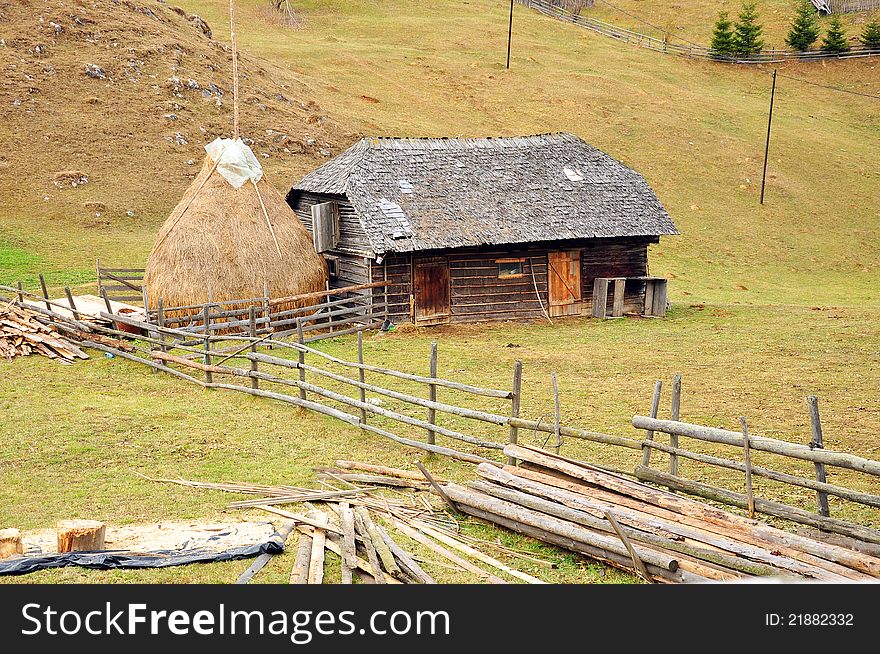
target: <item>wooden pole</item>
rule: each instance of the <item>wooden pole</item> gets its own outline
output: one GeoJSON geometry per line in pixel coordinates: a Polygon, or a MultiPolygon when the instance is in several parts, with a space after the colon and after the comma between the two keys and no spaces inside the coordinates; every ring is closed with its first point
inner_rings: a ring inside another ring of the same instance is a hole
{"type": "Polygon", "coordinates": [[[461,513],[455,503],[451,500],[431,474],[421,462],[416,462],[415,464],[419,469],[431,485],[451,510],[454,515],[461,513]]]}
{"type": "MultiPolygon", "coordinates": [[[[662,388],[662,382],[658,379],[655,383],[654,388],[650,416],[655,419],[658,415],[660,399],[662,388]]],[[[643,445],[642,463],[640,464],[644,467],[650,467],[650,460],[652,451],[650,447],[643,445]]],[[[654,437],[654,430],[646,430],[645,441],[653,441],[654,437]]]]}
{"type": "Polygon", "coordinates": [[[386,580],[384,576],[376,549],[370,536],[363,518],[363,507],[359,507],[354,513],[355,526],[356,530],[360,535],[366,551],[374,579],[377,584],[385,584],[386,580]]]}
{"type": "Polygon", "coordinates": [[[289,576],[289,584],[307,584],[309,577],[311,553],[313,540],[311,536],[302,532],[299,539],[294,565],[289,576]]]}
{"type": "MultiPolygon", "coordinates": [[[[257,339],[256,316],[255,306],[251,305],[249,307],[249,334],[253,339],[257,339]]],[[[258,372],[258,361],[254,358],[250,358],[250,368],[252,372],[258,372]]],[[[255,389],[259,388],[259,380],[255,375],[251,377],[251,387],[255,389]]],[[[257,345],[255,340],[251,345],[250,348],[251,353],[257,353],[257,345]]]]}
{"type": "MultiPolygon", "coordinates": [[[[306,372],[304,367],[305,361],[305,351],[301,349],[298,351],[299,371],[299,380],[304,383],[306,378],[305,376],[306,372]]],[[[296,318],[296,322],[298,341],[300,345],[304,345],[304,336],[302,324],[302,318],[296,318]]],[[[306,398],[306,393],[305,389],[301,387],[299,390],[300,399],[305,400],[306,398]]]]}
{"type": "MultiPolygon", "coordinates": [[[[810,445],[811,449],[823,449],[823,437],[818,404],[818,398],[815,396],[808,396],[807,401],[810,416],[811,430],[811,440],[810,445]]],[[[817,491],[818,510],[819,514],[826,517],[830,517],[830,510],[828,500],[828,494],[821,491],[817,491]]],[[[827,483],[825,465],[822,463],[814,462],[816,480],[821,483],[827,483]]]]}
{"type": "MultiPolygon", "coordinates": [[[[438,350],[437,341],[431,343],[430,353],[429,374],[429,378],[436,378],[438,369],[438,350]]],[[[432,403],[437,401],[437,386],[434,384],[429,384],[429,399],[432,403]]],[[[435,408],[428,408],[428,421],[431,425],[435,424],[436,416],[435,408]]],[[[436,435],[434,431],[429,429],[427,435],[427,443],[434,444],[436,435]]]]}
{"type": "Polygon", "coordinates": [[[754,518],[755,510],[755,506],[752,483],[752,470],[749,438],[746,421],[746,417],[740,417],[740,421],[742,429],[744,448],[745,474],[745,480],[748,514],[750,518],[754,518]]]}
{"type": "MultiPolygon", "coordinates": [[[[264,280],[263,284],[264,310],[264,314],[267,333],[271,333],[271,305],[272,303],[270,297],[268,280],[264,280]]],[[[266,346],[270,350],[274,349],[271,343],[266,346]]]]}
{"type": "Polygon", "coordinates": [[[341,502],[339,506],[339,515],[343,534],[341,571],[342,583],[347,584],[352,584],[352,572],[357,566],[354,514],[350,505],[348,502],[341,502]]]}
{"type": "Polygon", "coordinates": [[[559,454],[562,442],[560,430],[560,404],[558,386],[556,373],[552,371],[551,375],[554,403],[554,432],[555,440],[554,453],[559,454]]]}
{"type": "Polygon", "coordinates": [[[39,274],[39,279],[43,296],[46,301],[45,303],[47,310],[52,311],[52,308],[49,302],[49,297],[46,284],[45,279],[42,273],[39,274]]]}
{"type": "MultiPolygon", "coordinates": [[[[157,298],[157,324],[159,328],[157,336],[162,342],[164,344],[159,346],[162,353],[166,353],[168,349],[164,346],[165,338],[166,338],[163,330],[165,326],[163,298],[157,298]]],[[[152,373],[157,373],[160,371],[156,368],[152,368],[152,373]]],[[[110,301],[105,299],[108,303],[110,301]]]]}
{"type": "Polygon", "coordinates": [[[606,510],[605,516],[614,531],[622,541],[632,559],[634,568],[640,577],[648,583],[653,583],[653,580],[641,559],[615,518],[611,512],[606,510]]]}
{"type": "Polygon", "coordinates": [[[80,320],[80,316],[76,308],[72,293],[69,287],[65,287],[65,293],[68,303],[68,305],[73,315],[74,319],[78,321],[80,320]]]}
{"type": "Polygon", "coordinates": [[[230,0],[230,20],[231,40],[233,67],[233,140],[239,139],[240,134],[239,101],[239,83],[238,62],[236,40],[235,13],[235,4],[234,0],[230,0]]]}
{"type": "MultiPolygon", "coordinates": [[[[365,382],[365,372],[363,368],[364,359],[363,348],[363,334],[362,330],[357,332],[358,361],[359,365],[358,372],[359,382],[363,385],[365,382]]],[[[366,403],[366,390],[362,385],[359,389],[360,402],[366,403]]],[[[363,407],[360,411],[360,419],[363,424],[367,424],[367,411],[363,407]]]]}
{"type": "MultiPolygon", "coordinates": [[[[522,360],[515,360],[514,366],[513,383],[511,398],[511,418],[518,418],[520,414],[521,398],[522,370],[522,360]]],[[[516,445],[518,442],[518,436],[519,428],[512,424],[509,425],[509,443],[516,445]]],[[[517,465],[516,459],[508,456],[507,461],[507,465],[517,465]]]]}
{"type": "MultiPolygon", "coordinates": [[[[671,416],[671,420],[676,421],[680,421],[681,393],[681,384],[682,378],[680,374],[676,374],[673,378],[672,385],[671,416]]],[[[670,474],[678,476],[679,468],[679,460],[677,454],[670,454],[669,467],[670,474]]],[[[670,437],[670,446],[677,448],[679,444],[677,435],[672,434],[670,437]]]]}
{"type": "MultiPolygon", "coordinates": [[[[202,314],[204,326],[204,357],[206,366],[210,366],[212,362],[212,358],[210,354],[211,343],[210,338],[211,334],[210,329],[210,309],[207,303],[203,308],[202,314]]],[[[205,373],[205,379],[208,384],[213,383],[212,372],[206,368],[205,373]]]]}
{"type": "Polygon", "coordinates": [[[763,168],[762,181],[760,199],[760,204],[764,204],[765,187],[769,150],[773,113],[777,75],[777,70],[774,68],[772,83],[771,96],[767,130],[763,168]]]}
{"type": "Polygon", "coordinates": [[[509,21],[508,39],[507,50],[507,54],[506,69],[510,68],[511,43],[512,39],[512,27],[514,4],[514,0],[511,0],[510,4],[509,21]]]}
{"type": "Polygon", "coordinates": [[[23,289],[22,281],[18,280],[17,284],[18,294],[18,301],[20,304],[24,302],[24,299],[22,291],[23,289]]]}
{"type": "MultiPolygon", "coordinates": [[[[326,531],[321,528],[315,528],[312,537],[312,546],[309,567],[308,583],[319,585],[323,582],[324,570],[326,531]]],[[[322,511],[317,514],[316,520],[319,525],[326,525],[328,521],[328,515],[322,511]]]]}

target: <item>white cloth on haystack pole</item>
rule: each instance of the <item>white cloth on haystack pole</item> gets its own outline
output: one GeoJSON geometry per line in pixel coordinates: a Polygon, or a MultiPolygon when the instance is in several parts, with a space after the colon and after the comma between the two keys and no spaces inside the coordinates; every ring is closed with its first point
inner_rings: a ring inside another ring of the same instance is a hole
{"type": "Polygon", "coordinates": [[[261,165],[250,148],[240,139],[234,140],[219,137],[205,146],[205,150],[216,164],[217,171],[237,190],[249,181],[258,182],[262,177],[263,173],[261,165]]]}

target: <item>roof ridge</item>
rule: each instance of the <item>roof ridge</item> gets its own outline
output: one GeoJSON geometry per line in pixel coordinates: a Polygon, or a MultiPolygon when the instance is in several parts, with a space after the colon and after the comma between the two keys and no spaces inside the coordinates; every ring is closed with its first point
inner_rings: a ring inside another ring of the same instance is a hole
{"type": "Polygon", "coordinates": [[[550,145],[565,142],[584,142],[579,137],[568,132],[550,132],[530,135],[497,136],[477,137],[418,137],[372,136],[363,138],[358,142],[369,149],[419,149],[430,150],[453,149],[497,148],[512,147],[533,147],[537,145],[550,145]]]}

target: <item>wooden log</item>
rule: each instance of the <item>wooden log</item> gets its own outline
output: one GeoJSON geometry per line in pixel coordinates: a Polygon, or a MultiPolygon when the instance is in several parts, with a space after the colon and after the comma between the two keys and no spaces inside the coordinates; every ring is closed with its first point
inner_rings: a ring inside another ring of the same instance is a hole
{"type": "MultiPolygon", "coordinates": [[[[424,482],[425,479],[423,473],[380,465],[348,460],[336,460],[335,464],[338,468],[350,470],[358,470],[371,473],[419,482],[424,482]]],[[[441,479],[441,482],[446,481],[441,479]]]]}
{"type": "MultiPolygon", "coordinates": [[[[305,360],[305,351],[300,349],[298,354],[299,370],[299,378],[300,382],[305,383],[306,378],[305,375],[306,374],[304,366],[305,360]]],[[[302,324],[302,320],[298,317],[296,323],[299,344],[302,345],[304,342],[304,336],[302,324]]],[[[301,400],[306,400],[307,397],[305,388],[300,387],[299,392],[299,396],[301,400]]]]}
{"type": "MultiPolygon", "coordinates": [[[[812,449],[823,449],[823,437],[818,405],[818,398],[810,395],[807,399],[811,428],[811,441],[810,445],[812,449]]],[[[819,514],[826,517],[830,517],[830,510],[827,493],[821,491],[817,491],[817,496],[818,510],[819,514]]],[[[824,463],[814,462],[816,481],[819,483],[827,483],[826,471],[824,463]]]]}
{"type": "MultiPolygon", "coordinates": [[[[363,342],[363,331],[357,331],[357,341],[358,363],[360,367],[358,369],[358,378],[361,385],[359,388],[359,399],[361,403],[366,403],[366,391],[363,385],[365,384],[365,372],[363,368],[364,361],[363,342]]],[[[360,408],[360,418],[362,423],[367,423],[367,412],[364,408],[360,408]]]]}
{"type": "Polygon", "coordinates": [[[370,563],[371,572],[377,584],[384,584],[385,580],[378,555],[361,513],[355,510],[354,514],[355,526],[356,531],[360,535],[370,563]]]}
{"type": "MultiPolygon", "coordinates": [[[[456,504],[470,506],[515,520],[524,524],[608,551],[613,552],[628,559],[629,553],[619,540],[602,533],[591,530],[567,521],[561,520],[507,501],[497,499],[485,494],[469,490],[455,484],[448,484],[445,488],[446,492],[456,504]]],[[[677,558],[639,547],[639,556],[645,561],[673,572],[679,568],[677,558]]]]}
{"type": "MultiPolygon", "coordinates": [[[[871,543],[880,544],[880,531],[838,519],[825,517],[802,509],[777,502],[760,498],[754,498],[755,511],[847,536],[871,543]]],[[[663,485],[670,488],[715,501],[747,509],[749,500],[746,495],[694,481],[673,477],[668,474],[639,466],[636,470],[636,475],[639,479],[663,485]]]]}
{"type": "MultiPolygon", "coordinates": [[[[338,536],[329,533],[325,545],[327,549],[341,557],[341,547],[338,541],[338,536]]],[[[367,573],[372,579],[372,568],[369,562],[360,557],[356,557],[357,565],[356,570],[367,573]]],[[[384,573],[383,572],[382,577],[385,584],[394,585],[403,583],[384,573]]]]}
{"type": "Polygon", "coordinates": [[[755,504],[752,483],[752,468],[750,450],[750,440],[747,427],[746,419],[744,416],[740,418],[742,429],[744,448],[745,484],[746,492],[748,516],[753,519],[755,512],[755,504]]]}
{"type": "Polygon", "coordinates": [[[404,523],[395,519],[394,526],[408,537],[447,559],[464,570],[474,574],[484,581],[495,584],[503,584],[508,583],[499,577],[480,568],[469,561],[455,554],[437,543],[428,537],[404,523]]]}
{"type": "MultiPolygon", "coordinates": [[[[431,343],[430,353],[429,372],[429,378],[436,378],[438,362],[437,341],[431,343]]],[[[428,385],[429,395],[429,399],[432,403],[436,403],[437,399],[437,385],[432,383],[428,385]]],[[[430,425],[434,425],[436,418],[435,408],[428,408],[428,414],[427,421],[430,425]]],[[[433,429],[429,428],[427,432],[427,442],[431,444],[435,444],[436,433],[433,429]]]]}
{"type": "Polygon", "coordinates": [[[72,314],[75,320],[80,321],[80,315],[76,307],[72,293],[69,287],[65,287],[65,294],[72,314]]]}
{"type": "Polygon", "coordinates": [[[380,525],[376,525],[377,529],[385,541],[386,544],[396,559],[402,570],[413,579],[418,582],[424,584],[436,584],[436,581],[422,569],[412,556],[400,547],[380,525]]]}
{"type": "Polygon", "coordinates": [[[440,496],[444,502],[450,509],[454,515],[459,512],[456,506],[448,496],[443,489],[434,478],[427,469],[421,462],[415,462],[418,468],[433,488],[440,496]]]}
{"type": "MultiPolygon", "coordinates": [[[[658,414],[662,387],[662,382],[658,379],[655,383],[654,387],[650,414],[652,418],[656,418],[658,414]]],[[[642,465],[648,467],[650,463],[652,449],[644,446],[642,454],[642,465]]],[[[654,430],[647,430],[644,440],[649,442],[654,440],[654,430]]]]}
{"type": "MultiPolygon", "coordinates": [[[[671,393],[671,404],[670,417],[672,421],[679,421],[681,408],[682,376],[676,373],[673,378],[671,393]]],[[[669,472],[674,475],[678,475],[679,467],[679,460],[676,454],[670,454],[669,465],[669,472]]],[[[674,448],[678,448],[678,436],[670,434],[670,446],[674,448]]]]}
{"type": "Polygon", "coordinates": [[[557,455],[560,452],[562,441],[560,430],[560,408],[559,393],[556,372],[551,372],[552,387],[554,403],[554,434],[555,438],[554,451],[557,455]]]}
{"type": "Polygon", "coordinates": [[[295,561],[289,579],[289,584],[307,584],[309,579],[311,554],[312,548],[312,536],[301,533],[299,539],[295,561]]]}
{"type": "MultiPolygon", "coordinates": [[[[265,567],[274,555],[269,553],[264,553],[259,555],[247,569],[239,577],[235,583],[238,584],[246,584],[261,570],[265,567]]],[[[294,528],[296,523],[293,521],[287,521],[277,530],[276,534],[273,534],[273,538],[277,537],[283,547],[294,528]]]]}
{"type": "MultiPolygon", "coordinates": [[[[520,414],[521,398],[522,370],[522,364],[521,360],[515,360],[514,365],[513,382],[511,396],[511,418],[518,418],[520,414]]],[[[512,444],[518,444],[518,428],[510,423],[508,441],[512,444]]],[[[515,465],[516,461],[508,457],[507,461],[508,465],[515,465]]]]}
{"type": "MultiPolygon", "coordinates": [[[[801,548],[803,552],[880,577],[880,562],[842,548],[836,548],[791,534],[741,517],[711,506],[608,473],[583,463],[573,464],[563,459],[535,449],[509,445],[514,456],[564,473],[571,476],[647,503],[707,522],[714,525],[730,528],[745,536],[753,537],[758,536],[766,542],[772,542],[780,545],[787,544],[801,548]]],[[[655,474],[668,479],[668,474],[651,469],[640,468],[640,472],[646,470],[656,479],[655,474]]],[[[812,514],[808,514],[817,519],[829,520],[812,514]]]]}
{"type": "Polygon", "coordinates": [[[324,571],[326,532],[324,528],[328,523],[328,517],[326,513],[322,512],[317,512],[315,519],[319,527],[313,530],[311,553],[309,565],[309,570],[308,583],[318,585],[322,584],[324,575],[324,571]]]}
{"type": "Polygon", "coordinates": [[[43,296],[45,300],[45,305],[47,310],[51,311],[52,309],[51,305],[49,301],[49,296],[45,279],[42,273],[39,274],[39,279],[43,296]]]}
{"type": "Polygon", "coordinates": [[[315,529],[334,533],[343,536],[342,531],[326,521],[320,522],[316,519],[308,516],[290,512],[268,505],[259,505],[261,506],[255,507],[280,516],[285,517],[297,523],[307,525],[315,529]]]}
{"type": "Polygon", "coordinates": [[[635,549],[630,542],[625,533],[617,522],[610,510],[605,512],[607,520],[626,548],[633,562],[633,565],[639,576],[648,583],[653,583],[653,580],[635,549]]]}
{"type": "MultiPolygon", "coordinates": [[[[798,550],[787,538],[789,532],[780,532],[784,538],[773,538],[773,528],[766,526],[770,530],[766,534],[755,528],[748,530],[720,521],[715,523],[676,512],[598,488],[588,488],[573,480],[570,481],[524,468],[505,467],[505,470],[525,479],[566,491],[579,498],[573,502],[562,500],[566,505],[589,512],[594,503],[600,508],[613,507],[617,514],[633,520],[633,525],[648,525],[752,560],[820,580],[835,581],[842,579],[867,579],[867,575],[826,559],[798,550]]],[[[540,490],[526,489],[533,494],[546,495],[540,490]]],[[[745,570],[751,574],[759,574],[758,570],[754,571],[745,570]]]]}
{"type": "Polygon", "coordinates": [[[376,475],[361,474],[353,473],[344,473],[333,468],[318,467],[314,469],[319,473],[318,478],[323,479],[329,478],[357,484],[369,484],[375,487],[384,486],[422,490],[427,489],[427,482],[418,482],[407,480],[376,475]]]}
{"type": "Polygon", "coordinates": [[[360,517],[366,532],[366,538],[369,538],[384,569],[393,577],[401,579],[403,574],[384,538],[378,530],[367,509],[363,506],[355,508],[355,515],[360,517]]]}
{"type": "Polygon", "coordinates": [[[342,584],[352,584],[352,571],[357,568],[357,563],[354,514],[350,505],[347,501],[339,503],[339,514],[343,537],[341,563],[342,584]]]}
{"type": "Polygon", "coordinates": [[[545,582],[533,576],[511,567],[484,553],[434,528],[419,519],[408,524],[421,531],[426,535],[475,559],[526,583],[533,584],[544,584],[545,582]]]}
{"type": "Polygon", "coordinates": [[[104,523],[92,520],[66,520],[59,523],[57,529],[57,549],[59,553],[64,553],[80,551],[99,551],[105,549],[105,541],[106,527],[104,523]]]}
{"type": "MultiPolygon", "coordinates": [[[[211,366],[212,361],[210,353],[211,347],[210,329],[211,323],[211,318],[208,304],[203,307],[202,319],[204,326],[204,332],[205,336],[204,341],[204,362],[206,366],[211,366]]],[[[205,367],[205,380],[206,384],[210,384],[213,382],[212,371],[205,367]]]]}
{"type": "MultiPolygon", "coordinates": [[[[854,470],[880,477],[880,462],[845,453],[811,449],[807,446],[765,437],[750,436],[751,449],[854,470]]],[[[656,419],[645,416],[633,416],[632,425],[639,429],[647,429],[669,433],[675,433],[679,435],[709,442],[724,444],[742,448],[743,442],[741,433],[686,423],[656,419]]]]}
{"type": "MultiPolygon", "coordinates": [[[[255,339],[257,338],[256,317],[256,312],[255,308],[252,304],[249,308],[249,313],[248,317],[249,323],[249,334],[251,338],[255,339]]],[[[255,375],[251,375],[251,386],[254,390],[259,388],[259,380],[255,375]]],[[[258,362],[252,358],[250,360],[250,368],[252,372],[258,372],[258,362]]],[[[250,345],[250,350],[253,355],[257,352],[257,348],[256,341],[250,345]]]]}
{"type": "Polygon", "coordinates": [[[0,529],[0,560],[24,553],[22,538],[19,530],[14,528],[7,528],[5,529],[0,529]]]}

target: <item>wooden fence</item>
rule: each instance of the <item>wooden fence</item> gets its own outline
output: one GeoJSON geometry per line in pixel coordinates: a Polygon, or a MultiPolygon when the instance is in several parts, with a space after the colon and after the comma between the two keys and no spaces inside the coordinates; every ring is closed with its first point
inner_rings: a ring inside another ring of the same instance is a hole
{"type": "Polygon", "coordinates": [[[658,38],[627,29],[602,21],[573,13],[549,0],[515,0],[519,3],[550,17],[575,24],[595,32],[622,42],[664,53],[729,63],[751,64],[766,63],[777,63],[787,61],[807,61],[854,58],[880,55],[880,49],[873,49],[862,47],[854,47],[846,52],[838,53],[815,51],[765,50],[757,54],[743,55],[721,55],[707,47],[691,43],[671,33],[664,34],[663,38],[658,38]]]}
{"type": "Polygon", "coordinates": [[[109,268],[102,266],[100,258],[96,262],[96,272],[97,290],[99,296],[105,295],[111,300],[120,302],[135,303],[143,302],[143,281],[145,270],[136,268],[109,268]]]}

